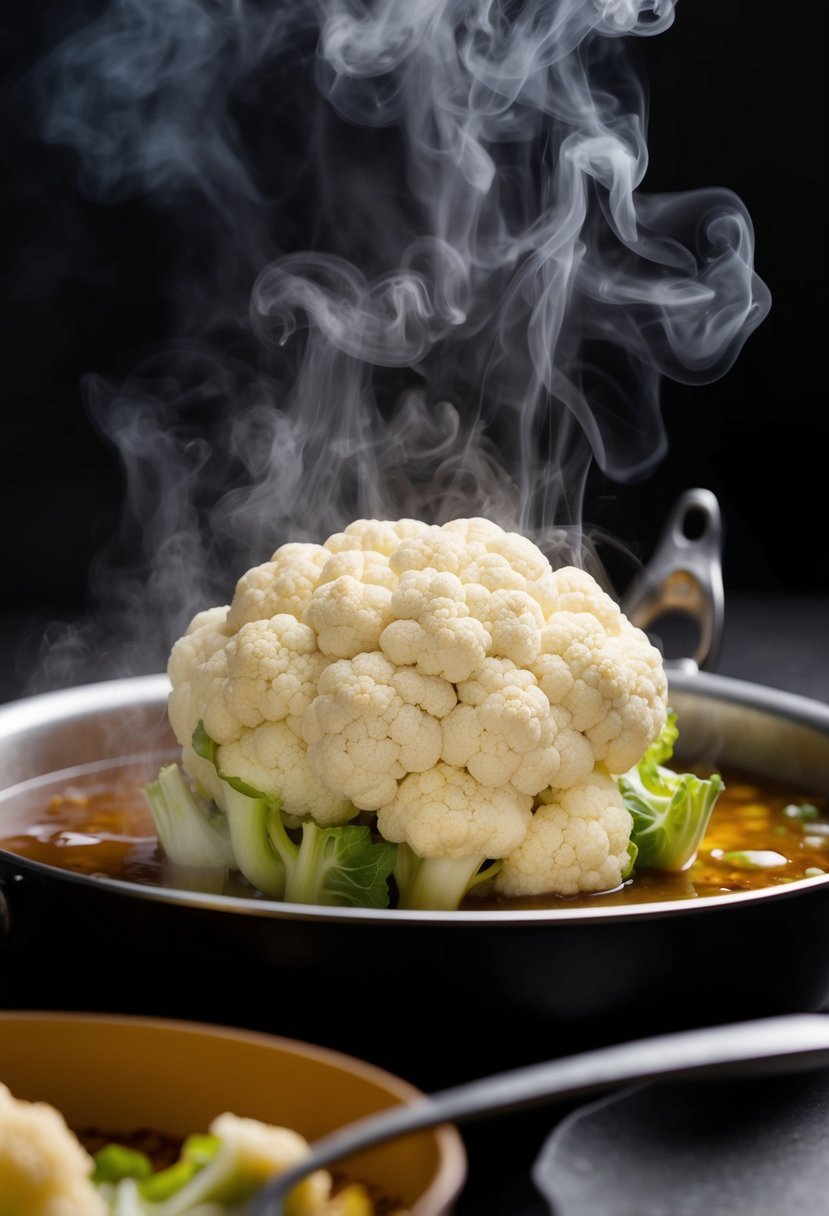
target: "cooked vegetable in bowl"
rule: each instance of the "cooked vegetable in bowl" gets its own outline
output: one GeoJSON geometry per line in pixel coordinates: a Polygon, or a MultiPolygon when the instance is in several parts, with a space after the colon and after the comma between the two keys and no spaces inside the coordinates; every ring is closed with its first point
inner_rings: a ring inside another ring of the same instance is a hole
{"type": "MultiPolygon", "coordinates": [[[[308,1140],[374,1111],[420,1096],[410,1085],[363,1062],[300,1043],[209,1026],[132,1018],[0,1013],[0,1072],[11,1084],[0,1083],[0,1215],[10,1216],[244,1216],[265,1183],[309,1154],[308,1140]],[[227,1110],[225,1097],[240,1114],[227,1110]]],[[[290,1216],[401,1216],[416,1203],[432,1216],[444,1213],[463,1183],[465,1160],[459,1136],[449,1127],[357,1157],[332,1171],[317,1171],[295,1189],[286,1209],[290,1216]]]]}
{"type": "Polygon", "coordinates": [[[572,567],[555,570],[530,540],[477,517],[431,527],[414,520],[358,520],[320,544],[288,544],[239,580],[231,605],[201,612],[170,654],[170,722],[182,749],[181,764],[166,765],[145,789],[161,843],[172,862],[187,867],[237,870],[262,894],[296,903],[451,910],[480,884],[502,896],[565,895],[615,889],[638,868],[682,869],[693,860],[721,785],[719,777],[677,776],[661,765],[672,753],[677,731],[675,715],[668,716],[666,678],[659,652],[588,573],[572,567]]]}
{"type": "MultiPolygon", "coordinates": [[[[155,1169],[151,1156],[130,1146],[128,1135],[105,1145],[90,1157],[80,1137],[69,1129],[59,1111],[48,1103],[19,1100],[0,1082],[0,1216],[142,1216],[246,1216],[253,1199],[272,1178],[302,1161],[310,1151],[307,1141],[292,1130],[225,1113],[215,1117],[206,1133],[187,1136],[175,1161],[163,1169],[155,1169]]],[[[366,1187],[355,1183],[336,1191],[329,1171],[318,1171],[296,1187],[286,1204],[287,1216],[376,1216],[377,1209],[366,1187]]]]}

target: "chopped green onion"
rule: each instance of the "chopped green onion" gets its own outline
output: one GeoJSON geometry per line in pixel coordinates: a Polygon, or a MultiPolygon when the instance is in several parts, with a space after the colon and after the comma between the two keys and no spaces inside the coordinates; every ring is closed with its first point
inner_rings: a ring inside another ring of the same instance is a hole
{"type": "Polygon", "coordinates": [[[814,804],[807,803],[801,804],[789,804],[783,809],[783,814],[789,818],[800,820],[814,820],[820,817],[818,809],[814,804]]]}
{"type": "Polygon", "coordinates": [[[189,1161],[182,1158],[167,1168],[142,1179],[138,1184],[140,1196],[151,1203],[160,1202],[169,1198],[174,1195],[186,1185],[201,1169],[202,1165],[195,1161],[189,1161]]]}
{"type": "Polygon", "coordinates": [[[94,1154],[94,1171],[91,1178],[94,1183],[117,1183],[124,1179],[143,1179],[149,1177],[153,1171],[151,1160],[146,1154],[115,1143],[107,1145],[94,1154]]]}
{"type": "Polygon", "coordinates": [[[767,869],[780,868],[788,864],[788,859],[781,854],[770,850],[748,850],[744,851],[734,851],[723,853],[720,860],[735,868],[744,869],[767,869]]]}
{"type": "Polygon", "coordinates": [[[181,1155],[183,1159],[201,1166],[206,1165],[216,1157],[220,1147],[220,1140],[216,1135],[195,1133],[187,1137],[183,1145],[181,1155]]]}

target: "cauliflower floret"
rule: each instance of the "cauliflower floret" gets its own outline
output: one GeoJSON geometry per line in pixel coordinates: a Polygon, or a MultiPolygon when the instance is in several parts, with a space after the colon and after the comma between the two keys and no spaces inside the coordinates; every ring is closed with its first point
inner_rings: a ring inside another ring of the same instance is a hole
{"type": "Polygon", "coordinates": [[[349,575],[343,575],[317,589],[305,610],[304,620],[316,631],[319,648],[325,656],[336,658],[350,658],[362,652],[377,650],[381,633],[392,620],[391,602],[393,593],[386,587],[371,583],[364,583],[349,575]]]}
{"type": "Polygon", "coordinates": [[[302,721],[311,767],[321,782],[352,800],[358,808],[374,810],[389,802],[397,793],[397,781],[410,772],[421,772],[436,765],[443,744],[439,716],[444,716],[455,705],[455,694],[450,684],[434,677],[425,677],[414,671],[399,671],[393,663],[377,652],[334,663],[320,677],[317,696],[302,721]]]}
{"type": "Polygon", "coordinates": [[[172,729],[182,749],[182,763],[199,786],[215,799],[221,795],[221,784],[213,767],[194,752],[191,745],[193,733],[208,704],[213,700],[215,687],[226,675],[226,647],[234,634],[227,624],[228,610],[226,606],[211,609],[196,615],[185,634],[173,646],[168,664],[171,690],[168,700],[168,718],[172,729]]]}
{"type": "Polygon", "coordinates": [[[493,786],[511,784],[521,793],[533,795],[550,785],[571,785],[583,779],[593,768],[593,752],[586,740],[573,729],[569,714],[553,708],[531,672],[517,667],[507,659],[487,658],[472,679],[458,685],[460,703],[444,721],[442,759],[447,763],[464,767],[483,784],[493,786]]]}
{"type": "Polygon", "coordinates": [[[459,579],[450,573],[436,573],[431,569],[423,571],[410,571],[403,575],[399,586],[392,596],[391,607],[395,620],[385,628],[379,639],[380,648],[392,662],[401,666],[415,664],[424,674],[439,676],[451,682],[461,681],[469,677],[484,659],[491,642],[490,636],[481,622],[472,616],[466,604],[464,588],[459,579]]]}
{"type": "Polygon", "coordinates": [[[228,608],[224,606],[210,609],[195,615],[185,634],[173,645],[168,664],[168,672],[172,687],[168,709],[171,724],[179,741],[192,736],[194,712],[198,714],[198,706],[194,711],[193,702],[200,702],[203,695],[201,688],[194,692],[193,681],[202,678],[205,666],[217,652],[221,652],[235,632],[227,626],[228,608]]]}
{"type": "Polygon", "coordinates": [[[391,591],[395,589],[399,579],[391,569],[388,556],[373,550],[345,549],[331,554],[322,569],[318,585],[318,589],[324,585],[346,575],[366,584],[384,587],[391,591]]]}
{"type": "Polygon", "coordinates": [[[93,1161],[67,1126],[63,1117],[55,1108],[43,1102],[29,1102],[17,1099],[0,1083],[0,1216],[73,1216],[106,1216],[109,1209],[90,1181],[93,1161]]]}
{"type": "MultiPolygon", "coordinates": [[[[305,742],[286,721],[265,722],[252,730],[244,732],[239,739],[218,749],[218,763],[222,771],[232,774],[269,797],[281,799],[285,812],[299,818],[310,818],[322,826],[331,826],[347,822],[357,814],[357,808],[342,794],[334,793],[318,780],[311,766],[305,742]]],[[[217,801],[222,805],[223,791],[217,801]]]]}
{"type": "Polygon", "coordinates": [[[219,744],[235,742],[246,728],[253,729],[265,721],[279,721],[286,717],[298,724],[315,694],[318,680],[327,660],[319,651],[314,630],[287,614],[278,614],[269,619],[247,623],[228,642],[224,651],[224,670],[205,700],[202,716],[208,734],[219,744]]]}
{"type": "MultiPolygon", "coordinates": [[[[661,655],[642,631],[633,626],[591,578],[589,585],[580,576],[577,595],[564,594],[559,602],[571,605],[552,614],[541,632],[540,654],[529,666],[551,703],[558,704],[571,715],[573,727],[589,741],[596,763],[601,763],[610,772],[625,772],[637,762],[665,723],[668,686],[661,655]],[[577,603],[581,605],[580,611],[572,610],[577,603]]],[[[566,569],[553,576],[566,587],[585,572],[566,569]]]]}
{"type": "Polygon", "coordinates": [[[537,657],[540,646],[540,631],[544,624],[544,617],[538,604],[530,595],[520,590],[496,590],[491,592],[479,583],[472,583],[466,590],[466,600],[472,615],[482,623],[490,638],[489,653],[506,658],[519,666],[526,666],[537,657]]]}
{"type": "Polygon", "coordinates": [[[276,614],[287,613],[299,618],[318,583],[322,569],[330,555],[323,547],[315,544],[289,543],[277,549],[271,560],[246,572],[238,581],[228,615],[228,626],[233,633],[251,621],[267,619],[276,614]]]}
{"type": "Polygon", "coordinates": [[[612,634],[617,632],[622,614],[619,606],[608,594],[604,592],[596,580],[586,571],[572,566],[559,568],[555,573],[555,580],[558,602],[558,611],[579,614],[590,613],[600,621],[605,630],[612,634]]]}
{"type": "Polygon", "coordinates": [[[343,532],[334,534],[325,541],[325,549],[337,553],[348,550],[370,550],[381,553],[388,557],[395,553],[402,540],[415,536],[427,530],[427,525],[418,520],[405,518],[395,521],[362,519],[351,522],[343,532]]]}
{"type": "Polygon", "coordinates": [[[390,563],[392,570],[400,577],[410,572],[434,571],[440,573],[448,573],[459,576],[464,567],[475,557],[483,554],[486,550],[480,541],[467,541],[465,537],[452,531],[447,526],[429,526],[418,534],[403,541],[391,556],[390,563]]]}
{"type": "Polygon", "coordinates": [[[407,843],[420,858],[458,860],[470,857],[479,859],[504,857],[519,845],[530,825],[532,799],[508,787],[494,788],[483,785],[462,769],[439,762],[425,772],[409,774],[401,783],[393,801],[381,808],[378,815],[378,825],[383,836],[390,841],[407,843]]]}
{"type": "Polygon", "coordinates": [[[619,886],[629,863],[627,850],[633,821],[624,804],[616,782],[609,776],[596,771],[581,784],[566,790],[545,790],[523,840],[506,858],[494,881],[495,890],[506,896],[522,896],[548,894],[573,895],[583,892],[607,891],[619,886]]]}
{"type": "Polygon", "coordinates": [[[526,537],[514,532],[506,532],[486,519],[472,518],[451,521],[444,526],[446,531],[465,537],[469,543],[468,559],[458,571],[465,582],[480,582],[490,590],[507,589],[522,590],[537,602],[545,617],[557,607],[558,593],[552,579],[553,571],[547,558],[536,545],[526,537]]]}

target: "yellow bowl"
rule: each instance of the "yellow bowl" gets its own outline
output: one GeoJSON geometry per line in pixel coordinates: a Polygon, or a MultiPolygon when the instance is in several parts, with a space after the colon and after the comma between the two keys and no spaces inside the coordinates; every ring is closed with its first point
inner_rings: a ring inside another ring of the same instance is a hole
{"type": "MultiPolygon", "coordinates": [[[[151,1127],[175,1137],[206,1130],[213,1117],[225,1111],[293,1128],[311,1141],[351,1121],[422,1096],[422,1092],[395,1075],[344,1054],[286,1038],[193,1022],[114,1015],[17,1011],[0,1011],[0,1079],[17,1098],[48,1101],[61,1111],[70,1127],[96,1127],[115,1132],[151,1127]]],[[[378,1186],[383,1193],[400,1201],[415,1216],[447,1216],[465,1181],[467,1165],[463,1141],[454,1127],[446,1126],[399,1139],[346,1159],[341,1166],[351,1177],[378,1186]]]]}

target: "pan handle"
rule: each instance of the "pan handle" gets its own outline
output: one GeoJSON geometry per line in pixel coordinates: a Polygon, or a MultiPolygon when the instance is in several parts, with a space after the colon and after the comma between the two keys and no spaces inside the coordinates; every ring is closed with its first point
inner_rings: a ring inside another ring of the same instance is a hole
{"type": "Polygon", "coordinates": [[[637,576],[622,598],[621,607],[631,623],[646,631],[660,617],[673,613],[691,617],[699,629],[699,639],[694,655],[673,665],[692,669],[717,667],[721,646],[724,617],[724,595],[721,559],[723,529],[719,502],[712,492],[703,488],[693,488],[681,495],[668,518],[649,562],[637,576]]]}

